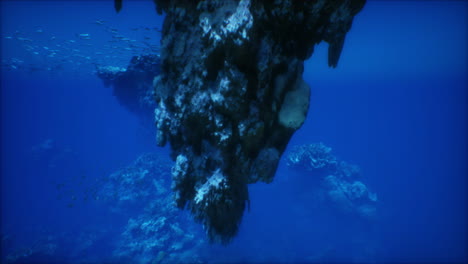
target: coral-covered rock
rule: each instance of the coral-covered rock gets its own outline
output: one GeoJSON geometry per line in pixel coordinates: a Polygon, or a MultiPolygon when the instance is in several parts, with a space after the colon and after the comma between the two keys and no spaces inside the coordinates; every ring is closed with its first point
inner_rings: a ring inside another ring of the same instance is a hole
{"type": "Polygon", "coordinates": [[[322,198],[321,202],[330,204],[340,212],[355,214],[367,219],[372,219],[376,216],[377,206],[377,195],[369,191],[367,186],[360,179],[359,166],[352,165],[340,160],[332,154],[332,149],[326,146],[322,143],[313,144],[294,146],[287,157],[287,163],[288,167],[299,171],[309,177],[313,177],[310,182],[317,182],[316,186],[310,186],[309,190],[316,193],[322,198]]]}
{"type": "MultiPolygon", "coordinates": [[[[116,212],[131,212],[135,215],[130,218],[117,240],[113,253],[113,261],[128,263],[195,263],[200,262],[199,253],[207,241],[196,237],[202,235],[195,224],[185,215],[181,214],[175,205],[170,187],[170,169],[172,162],[166,157],[152,153],[140,155],[134,162],[110,175],[99,193],[100,199],[104,201],[116,212]]],[[[178,165],[174,166],[174,170],[179,169],[183,171],[183,163],[180,159],[178,165]]]]}
{"type": "Polygon", "coordinates": [[[331,171],[336,171],[337,166],[339,165],[337,160],[335,156],[331,153],[332,149],[326,146],[322,143],[316,143],[318,144],[313,144],[294,146],[289,154],[287,158],[287,165],[293,168],[303,168],[307,170],[311,170],[316,171],[321,169],[331,171]]]}
{"type": "Polygon", "coordinates": [[[162,200],[170,193],[170,167],[172,163],[170,160],[159,155],[151,153],[147,153],[140,156],[131,164],[113,173],[108,176],[104,185],[98,194],[101,200],[108,201],[111,208],[116,211],[145,206],[144,200],[150,203],[153,199],[162,200]]]}
{"type": "Polygon", "coordinates": [[[300,128],[306,117],[309,104],[309,86],[302,80],[303,62],[311,56],[315,44],[324,41],[329,43],[329,66],[336,67],[343,46],[345,35],[350,28],[354,16],[364,6],[365,0],[326,1],[261,1],[257,0],[183,1],[155,0],[158,10],[166,12],[161,41],[161,75],[154,82],[157,105],[155,112],[157,128],[157,144],[163,145],[169,142],[173,151],[172,156],[177,162],[173,174],[175,198],[180,209],[187,206],[203,225],[212,241],[229,242],[237,232],[248,198],[247,184],[259,181],[272,182],[278,162],[294,132],[300,128]],[[204,193],[202,200],[199,193],[204,193]]]}
{"type": "Polygon", "coordinates": [[[152,120],[152,116],[156,105],[154,99],[153,81],[154,77],[160,74],[160,60],[159,55],[145,55],[141,56],[134,56],[125,70],[125,68],[110,66],[96,66],[96,73],[99,78],[103,80],[105,86],[112,86],[114,94],[120,103],[130,111],[147,120],[152,120]]]}

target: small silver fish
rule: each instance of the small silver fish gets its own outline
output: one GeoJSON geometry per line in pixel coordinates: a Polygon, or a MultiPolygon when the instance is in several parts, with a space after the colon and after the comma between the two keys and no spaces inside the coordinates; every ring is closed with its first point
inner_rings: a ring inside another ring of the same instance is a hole
{"type": "Polygon", "coordinates": [[[105,21],[103,20],[97,19],[99,20],[95,20],[94,23],[98,25],[103,25],[105,21]]]}

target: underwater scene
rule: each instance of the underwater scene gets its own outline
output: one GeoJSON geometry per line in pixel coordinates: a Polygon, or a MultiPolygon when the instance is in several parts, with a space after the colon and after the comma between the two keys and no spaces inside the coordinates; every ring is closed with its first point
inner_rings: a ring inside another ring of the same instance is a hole
{"type": "Polygon", "coordinates": [[[0,1],[1,43],[1,180],[0,263],[427,263],[468,263],[468,1],[278,0],[206,0],[10,1],[0,1]]]}

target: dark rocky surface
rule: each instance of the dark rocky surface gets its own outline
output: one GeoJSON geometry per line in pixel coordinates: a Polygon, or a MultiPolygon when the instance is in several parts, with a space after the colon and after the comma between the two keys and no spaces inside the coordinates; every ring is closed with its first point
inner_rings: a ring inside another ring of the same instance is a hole
{"type": "Polygon", "coordinates": [[[155,115],[157,126],[157,144],[162,146],[169,142],[172,148],[172,157],[176,162],[173,171],[173,188],[177,205],[181,208],[188,207],[196,219],[203,224],[211,241],[227,243],[236,235],[244,210],[249,200],[247,184],[259,181],[269,182],[273,180],[278,162],[294,132],[302,126],[308,110],[310,89],[302,78],[303,62],[310,57],[316,44],[322,41],[329,43],[328,64],[336,68],[346,34],[351,26],[354,15],[360,11],[366,1],[251,1],[247,0],[199,1],[178,1],[156,0],[158,11],[166,13],[161,42],[161,74],[153,80],[157,105],[155,115]]]}
{"type": "Polygon", "coordinates": [[[161,74],[160,73],[160,60],[159,55],[143,55],[133,57],[126,68],[111,66],[96,66],[96,74],[104,83],[105,87],[112,87],[113,92],[120,104],[129,110],[145,120],[153,122],[153,113],[156,105],[154,101],[154,90],[152,85],[154,76],[161,74]]]}

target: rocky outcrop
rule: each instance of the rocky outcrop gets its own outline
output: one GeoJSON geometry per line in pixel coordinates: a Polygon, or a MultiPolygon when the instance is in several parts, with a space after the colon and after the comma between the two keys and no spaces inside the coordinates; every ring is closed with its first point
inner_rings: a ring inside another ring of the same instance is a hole
{"type": "Polygon", "coordinates": [[[310,57],[316,44],[322,41],[329,43],[328,64],[336,68],[346,34],[351,26],[353,18],[363,7],[365,0],[270,1],[248,0],[198,1],[183,1],[155,0],[158,11],[166,14],[162,33],[161,48],[161,74],[153,80],[157,105],[155,116],[157,127],[157,144],[163,147],[168,141],[172,148],[172,157],[176,162],[172,172],[173,182],[172,186],[177,204],[180,208],[188,207],[196,219],[203,224],[211,240],[226,243],[236,235],[244,210],[249,200],[247,184],[259,181],[269,182],[273,180],[278,162],[294,132],[300,128],[306,117],[309,104],[310,87],[302,78],[304,60],[310,57]]]}
{"type": "Polygon", "coordinates": [[[360,170],[358,166],[350,164],[337,158],[336,156],[332,154],[332,149],[321,143],[294,146],[286,157],[288,168],[299,171],[308,178],[308,182],[311,183],[308,192],[314,194],[315,199],[314,203],[319,204],[325,208],[333,209],[338,214],[349,216],[356,216],[363,220],[372,220],[376,218],[377,212],[377,195],[369,190],[366,184],[363,183],[360,174],[360,170]]]}
{"type": "Polygon", "coordinates": [[[155,76],[160,74],[160,60],[159,55],[143,55],[141,56],[134,56],[126,68],[111,66],[96,65],[96,74],[103,82],[106,87],[112,87],[113,92],[120,104],[122,104],[125,108],[146,121],[153,123],[153,118],[152,114],[156,105],[154,101],[154,91],[152,83],[155,76]]]}

